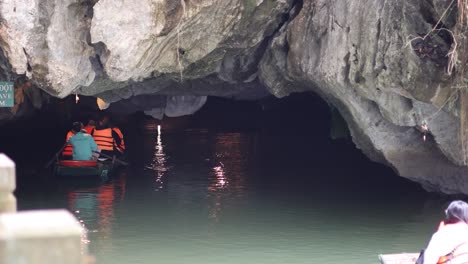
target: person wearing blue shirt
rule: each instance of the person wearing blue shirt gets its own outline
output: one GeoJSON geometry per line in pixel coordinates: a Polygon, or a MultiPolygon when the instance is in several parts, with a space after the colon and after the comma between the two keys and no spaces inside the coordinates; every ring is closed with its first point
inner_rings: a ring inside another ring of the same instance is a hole
{"type": "Polygon", "coordinates": [[[74,122],[72,130],[74,134],[67,142],[73,146],[73,151],[72,156],[73,160],[91,160],[93,156],[93,151],[98,151],[98,147],[92,136],[86,133],[82,130],[83,126],[81,122],[74,122]]]}

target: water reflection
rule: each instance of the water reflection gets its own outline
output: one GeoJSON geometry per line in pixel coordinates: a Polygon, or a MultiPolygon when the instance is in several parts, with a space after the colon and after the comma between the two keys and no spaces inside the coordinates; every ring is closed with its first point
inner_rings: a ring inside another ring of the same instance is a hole
{"type": "Polygon", "coordinates": [[[87,250],[86,246],[90,243],[88,232],[89,234],[89,231],[84,222],[83,217],[85,218],[92,219],[93,216],[89,214],[95,204],[92,202],[96,199],[93,199],[94,194],[84,195],[81,202],[80,209],[75,205],[75,201],[78,195],[77,193],[70,192],[68,195],[69,208],[74,212],[78,219],[79,223],[82,227],[83,231],[81,235],[81,254],[87,254],[87,250]],[[81,208],[86,208],[81,215],[81,208]]]}
{"type": "Polygon", "coordinates": [[[213,148],[213,155],[214,165],[212,168],[210,183],[208,187],[208,195],[211,200],[211,204],[209,207],[209,218],[213,219],[215,222],[219,222],[223,206],[223,200],[230,198],[226,196],[234,194],[241,197],[245,192],[245,184],[248,167],[246,163],[250,155],[248,143],[249,141],[249,136],[238,133],[228,133],[226,134],[217,134],[214,139],[213,148]]]}
{"type": "Polygon", "coordinates": [[[162,140],[161,136],[162,134],[160,125],[158,125],[157,128],[157,137],[155,146],[155,150],[152,165],[151,163],[151,168],[155,171],[157,176],[156,179],[156,190],[163,189],[164,183],[164,176],[168,170],[168,168],[166,164],[167,163],[167,159],[166,155],[164,151],[164,145],[162,144],[162,140]]]}
{"type": "Polygon", "coordinates": [[[124,172],[120,174],[112,181],[97,187],[85,188],[81,188],[70,190],[67,195],[68,199],[68,203],[70,211],[74,212],[76,216],[86,231],[83,240],[85,242],[94,241],[91,243],[97,243],[97,246],[102,249],[107,249],[111,246],[108,242],[112,240],[113,223],[115,222],[115,214],[114,209],[117,203],[118,203],[124,200],[126,189],[126,176],[124,172]]]}
{"type": "Polygon", "coordinates": [[[226,179],[224,168],[224,164],[221,162],[219,162],[219,166],[217,166],[213,167],[213,171],[215,176],[216,176],[216,180],[212,182],[214,183],[208,188],[212,190],[218,189],[221,189],[227,186],[228,182],[227,177],[226,179]]]}
{"type": "Polygon", "coordinates": [[[230,191],[235,190],[238,195],[242,195],[244,192],[246,177],[248,170],[248,161],[251,157],[251,152],[249,147],[250,135],[238,133],[228,133],[216,135],[214,142],[214,158],[216,164],[213,168],[213,174],[215,177],[211,179],[211,190],[222,189],[229,187],[230,191]]]}

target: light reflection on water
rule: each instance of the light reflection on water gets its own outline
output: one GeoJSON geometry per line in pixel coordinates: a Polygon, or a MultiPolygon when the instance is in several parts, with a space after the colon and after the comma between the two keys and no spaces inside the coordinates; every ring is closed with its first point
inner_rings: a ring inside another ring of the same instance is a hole
{"type": "MultiPolygon", "coordinates": [[[[366,169],[343,168],[316,163],[312,160],[297,161],[297,157],[310,153],[291,153],[277,138],[268,143],[269,149],[256,141],[259,136],[246,133],[216,133],[194,131],[183,134],[148,134],[147,143],[152,145],[150,151],[143,154],[153,170],[125,171],[110,182],[100,186],[67,189],[63,196],[57,195],[47,198],[45,203],[54,206],[65,200],[69,209],[77,215],[89,231],[88,235],[90,251],[97,256],[97,263],[125,264],[130,263],[302,263],[320,262],[327,263],[377,263],[377,254],[419,250],[423,247],[438,222],[443,202],[428,200],[411,188],[400,188],[403,183],[395,183],[385,178],[366,185],[369,180],[363,173],[366,169]]],[[[25,197],[18,201],[33,204],[25,207],[44,207],[25,197]]]]}
{"type": "Polygon", "coordinates": [[[161,127],[162,126],[158,125],[157,130],[157,137],[154,156],[152,164],[149,167],[156,171],[157,176],[156,181],[156,190],[161,189],[163,188],[164,184],[164,180],[163,178],[165,174],[169,169],[166,165],[166,155],[164,152],[164,147],[162,143],[161,134],[161,127]]]}
{"type": "Polygon", "coordinates": [[[245,142],[248,142],[248,136],[240,133],[226,133],[224,134],[219,134],[215,135],[214,144],[214,161],[215,163],[212,169],[214,177],[210,178],[211,183],[209,187],[209,191],[214,191],[229,188],[231,192],[235,190],[240,195],[245,184],[244,180],[247,176],[247,171],[248,167],[247,164],[249,157],[251,154],[248,148],[246,148],[245,142]]]}
{"type": "Polygon", "coordinates": [[[219,223],[222,212],[223,201],[227,195],[232,194],[239,196],[243,195],[243,188],[245,183],[242,181],[247,177],[245,169],[247,168],[245,162],[249,155],[248,151],[243,152],[243,135],[240,133],[228,133],[224,134],[216,134],[214,140],[214,146],[213,159],[214,165],[212,169],[211,177],[209,179],[208,192],[207,196],[211,201],[209,207],[209,218],[219,223]]]}

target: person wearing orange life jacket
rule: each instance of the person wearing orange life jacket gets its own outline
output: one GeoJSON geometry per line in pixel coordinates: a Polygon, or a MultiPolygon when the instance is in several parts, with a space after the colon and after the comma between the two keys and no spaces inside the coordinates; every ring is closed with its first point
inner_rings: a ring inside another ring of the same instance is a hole
{"type": "Polygon", "coordinates": [[[125,146],[124,138],[123,134],[119,128],[117,127],[113,127],[112,129],[114,134],[114,131],[117,135],[119,137],[115,139],[114,142],[114,149],[118,151],[120,155],[123,155],[126,149],[125,146]]]}
{"type": "Polygon", "coordinates": [[[92,130],[91,134],[98,146],[102,153],[112,156],[121,154],[116,150],[115,146],[121,146],[121,141],[119,135],[113,130],[109,124],[109,118],[105,115],[98,123],[95,129],[92,130]]]}
{"type": "Polygon", "coordinates": [[[445,263],[449,264],[459,264],[468,263],[468,204],[462,201],[453,201],[445,211],[446,215],[444,223],[439,225],[439,230],[435,233],[433,235],[424,253],[424,257],[423,264],[441,264],[445,263]]]}
{"type": "Polygon", "coordinates": [[[95,129],[95,121],[90,119],[87,124],[84,128],[88,134],[91,134],[93,129],[95,129]]]}

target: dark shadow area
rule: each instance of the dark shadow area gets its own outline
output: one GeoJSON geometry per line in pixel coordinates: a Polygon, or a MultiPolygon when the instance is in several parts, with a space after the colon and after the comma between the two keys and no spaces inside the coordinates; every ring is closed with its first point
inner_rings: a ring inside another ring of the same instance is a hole
{"type": "Polygon", "coordinates": [[[389,167],[371,161],[358,149],[352,141],[345,122],[334,107],[329,105],[318,96],[312,93],[301,93],[291,95],[282,99],[268,98],[258,102],[248,102],[238,103],[224,99],[214,98],[209,99],[207,105],[193,117],[201,127],[208,127],[217,131],[244,132],[250,131],[252,135],[252,152],[261,164],[261,169],[256,180],[260,184],[268,183],[276,186],[288,185],[293,180],[303,184],[294,183],[295,187],[308,189],[315,184],[314,190],[320,192],[326,192],[333,190],[356,196],[363,195],[354,192],[387,193],[399,192],[403,195],[416,195],[427,194],[418,184],[398,176],[389,167]],[[304,171],[309,171],[314,167],[312,174],[304,177],[304,171]],[[284,175],[275,179],[270,175],[284,175]]]}
{"type": "MultiPolygon", "coordinates": [[[[306,186],[323,182],[340,186],[339,190],[344,191],[352,185],[361,185],[359,189],[371,191],[391,190],[393,191],[423,193],[422,189],[416,184],[395,175],[393,171],[387,167],[370,161],[352,142],[348,135],[345,125],[337,112],[319,97],[310,93],[300,93],[281,99],[271,97],[258,101],[236,101],[220,98],[210,97],[206,105],[194,115],[176,118],[165,118],[161,121],[152,119],[140,112],[125,116],[111,115],[115,124],[121,128],[125,135],[131,169],[141,172],[154,151],[154,142],[149,143],[146,134],[150,131],[156,131],[159,124],[166,135],[186,133],[190,131],[205,131],[212,134],[221,133],[239,133],[249,135],[250,144],[249,155],[254,157],[259,169],[258,176],[251,180],[261,182],[264,175],[276,175],[283,170],[285,177],[302,183],[306,186]],[[304,176],[303,171],[312,166],[318,175],[304,176]],[[337,126],[342,138],[332,139],[337,126]]],[[[85,122],[102,114],[95,106],[95,97],[81,97],[79,105],[75,103],[75,97],[71,96],[58,101],[39,112],[32,118],[9,123],[0,128],[0,151],[10,156],[17,164],[19,189],[30,189],[40,183],[47,184],[47,171],[43,167],[61,147],[72,122],[76,120],[85,122]]],[[[279,184],[283,179],[268,178],[268,184],[279,184]]],[[[183,158],[184,153],[173,153],[183,158]]],[[[184,144],[180,140],[172,144],[184,144]]]]}

